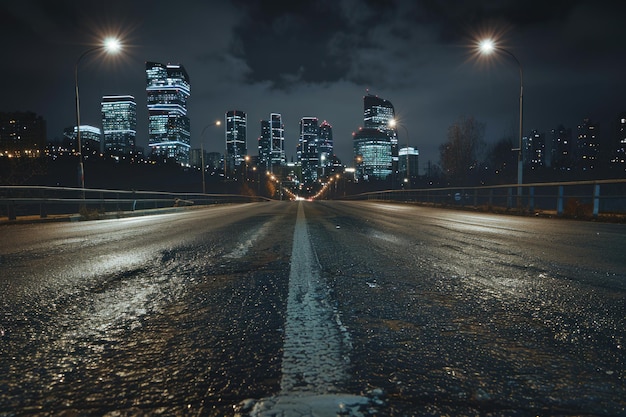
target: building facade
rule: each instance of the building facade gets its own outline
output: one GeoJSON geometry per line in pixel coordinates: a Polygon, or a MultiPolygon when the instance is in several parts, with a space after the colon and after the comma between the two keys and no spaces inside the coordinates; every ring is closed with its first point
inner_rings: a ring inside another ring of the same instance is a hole
{"type": "Polygon", "coordinates": [[[368,181],[375,180],[387,180],[392,174],[392,146],[389,135],[385,132],[378,129],[363,128],[353,134],[353,143],[355,159],[355,179],[368,181]]]}
{"type": "Polygon", "coordinates": [[[271,136],[271,131],[270,124],[269,120],[261,120],[261,134],[258,140],[258,159],[259,167],[265,171],[269,171],[271,166],[272,145],[271,136]]]}
{"type": "Polygon", "coordinates": [[[398,154],[399,174],[402,179],[402,182],[411,185],[419,176],[419,151],[413,147],[404,147],[399,149],[398,154]]]}
{"type": "Polygon", "coordinates": [[[39,156],[45,150],[46,144],[46,121],[41,117],[32,112],[0,112],[0,156],[15,157],[20,157],[24,156],[31,157],[39,156]]]}
{"type": "Polygon", "coordinates": [[[334,153],[334,147],[332,126],[325,120],[319,125],[319,146],[318,146],[320,175],[323,176],[331,172],[331,169],[333,165],[334,153]]]}
{"type": "MultiPolygon", "coordinates": [[[[84,160],[88,160],[91,157],[97,157],[101,154],[102,140],[102,132],[100,128],[89,125],[80,125],[80,135],[82,150],[82,156],[84,160]]],[[[78,130],[76,126],[64,129],[64,136],[68,140],[69,148],[73,151],[71,152],[77,154],[79,153],[77,140],[78,130]]]]}
{"type": "Polygon", "coordinates": [[[301,166],[302,178],[302,182],[306,184],[310,184],[314,182],[318,179],[318,169],[320,162],[319,148],[320,130],[317,117],[302,117],[299,124],[300,130],[298,148],[298,161],[301,166]]]}
{"type": "Polygon", "coordinates": [[[545,135],[536,130],[532,130],[531,134],[527,138],[524,159],[525,164],[534,170],[542,168],[548,164],[546,160],[546,150],[545,135]]]}
{"type": "Polygon", "coordinates": [[[598,136],[599,127],[596,123],[592,123],[589,118],[585,118],[582,124],[578,125],[577,146],[577,153],[576,157],[578,168],[584,171],[592,170],[597,167],[600,147],[598,136]]]}
{"type": "Polygon", "coordinates": [[[228,168],[232,170],[239,166],[245,161],[245,157],[247,154],[247,116],[245,112],[238,110],[227,111],[225,115],[225,130],[226,152],[226,159],[228,164],[228,168]]]}
{"type": "Polygon", "coordinates": [[[565,170],[570,170],[574,161],[574,150],[572,138],[572,130],[561,125],[560,125],[551,131],[551,139],[552,143],[551,156],[551,166],[556,169],[565,170]]]}
{"type": "Polygon", "coordinates": [[[393,104],[388,100],[369,94],[364,97],[364,128],[369,129],[378,129],[388,134],[391,143],[392,161],[392,170],[397,173],[398,165],[398,141],[397,128],[391,124],[395,118],[395,110],[393,104]]]}
{"type": "Polygon", "coordinates": [[[276,166],[282,166],[286,165],[285,142],[285,138],[284,125],[282,121],[282,115],[278,113],[271,113],[269,122],[270,124],[271,161],[270,162],[271,167],[276,166]]]}
{"type": "Polygon", "coordinates": [[[622,170],[626,170],[626,111],[617,117],[617,121],[615,127],[613,145],[613,154],[611,158],[611,166],[616,169],[622,170]]]}
{"type": "Polygon", "coordinates": [[[146,90],[149,121],[148,127],[149,143],[151,150],[151,157],[157,159],[171,159],[182,165],[189,165],[190,133],[190,123],[187,113],[187,101],[190,96],[190,83],[188,74],[182,65],[163,64],[154,62],[146,62],[147,85],[146,90]]]}
{"type": "Polygon", "coordinates": [[[135,154],[136,150],[136,136],[137,118],[135,97],[128,95],[122,95],[120,96],[104,96],[101,103],[102,115],[102,126],[104,142],[104,154],[117,157],[123,157],[135,154]]]}

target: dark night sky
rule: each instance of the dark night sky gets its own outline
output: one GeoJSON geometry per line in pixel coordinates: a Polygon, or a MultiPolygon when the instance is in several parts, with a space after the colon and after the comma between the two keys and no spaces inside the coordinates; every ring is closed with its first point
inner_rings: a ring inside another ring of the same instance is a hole
{"type": "MultiPolygon", "coordinates": [[[[3,41],[0,111],[34,111],[48,120],[48,137],[60,137],[63,129],[74,124],[74,67],[80,54],[97,42],[100,36],[118,32],[126,45],[123,55],[113,58],[91,54],[80,63],[81,122],[100,126],[100,98],[109,94],[134,94],[138,107],[138,144],[147,147],[147,121],[144,61],[183,64],[190,76],[192,92],[188,107],[192,126],[192,147],[199,147],[202,128],[232,108],[248,112],[248,148],[256,155],[256,140],[260,133],[260,121],[273,112],[283,113],[288,158],[294,157],[300,117],[315,116],[333,124],[336,154],[347,164],[352,164],[351,134],[363,123],[362,97],[367,90],[391,101],[402,126],[399,131],[401,145],[407,140],[420,150],[422,165],[439,160],[438,146],[446,139],[448,127],[462,116],[472,116],[486,124],[486,141],[494,141],[506,135],[517,137],[519,74],[516,62],[506,55],[487,61],[472,56],[472,45],[480,34],[500,34],[501,45],[517,57],[524,70],[524,134],[532,129],[547,132],[561,123],[573,129],[587,116],[601,124],[601,131],[608,135],[612,119],[626,108],[626,2],[555,0],[545,1],[471,0],[459,2],[430,0],[209,1],[55,0],[22,0],[0,4],[0,29],[3,41]]],[[[223,131],[216,128],[205,135],[205,147],[217,151],[223,150],[223,131]]]]}

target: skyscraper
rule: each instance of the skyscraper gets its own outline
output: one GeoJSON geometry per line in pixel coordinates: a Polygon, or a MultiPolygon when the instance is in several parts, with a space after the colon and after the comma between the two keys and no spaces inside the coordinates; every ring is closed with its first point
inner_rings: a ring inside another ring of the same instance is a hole
{"type": "Polygon", "coordinates": [[[318,150],[320,162],[320,166],[322,171],[321,174],[324,175],[327,168],[331,167],[333,160],[334,148],[332,127],[325,119],[321,124],[319,128],[319,143],[318,150]]]}
{"type": "Polygon", "coordinates": [[[319,147],[319,141],[320,129],[317,117],[303,117],[300,122],[299,151],[299,161],[301,165],[302,173],[302,180],[305,184],[309,184],[317,180],[318,176],[317,171],[320,162],[319,147]]]}
{"type": "Polygon", "coordinates": [[[261,135],[258,139],[258,152],[259,166],[269,172],[271,165],[271,149],[272,147],[270,122],[267,120],[261,120],[261,135]]]}
{"type": "Polygon", "coordinates": [[[127,156],[135,153],[136,133],[137,118],[136,115],[136,103],[134,97],[129,95],[122,95],[120,96],[104,96],[101,103],[102,109],[102,122],[104,138],[104,153],[109,155],[118,156],[127,156]]]}
{"type": "Polygon", "coordinates": [[[286,159],[284,143],[284,127],[281,114],[277,113],[271,113],[269,122],[270,124],[271,152],[271,166],[284,166],[286,163],[286,159]]]}
{"type": "Polygon", "coordinates": [[[190,95],[190,87],[189,78],[185,69],[180,65],[164,64],[153,62],[146,62],[147,85],[146,89],[147,95],[147,103],[149,118],[148,135],[153,157],[172,159],[181,164],[185,165],[189,163],[190,133],[190,122],[187,116],[187,100],[190,95]]]}
{"type": "Polygon", "coordinates": [[[237,110],[227,111],[225,118],[225,131],[227,159],[228,165],[230,169],[240,166],[244,159],[247,153],[247,116],[245,112],[237,110]]]}
{"type": "Polygon", "coordinates": [[[396,129],[390,126],[390,122],[395,118],[394,106],[387,100],[369,94],[364,97],[364,128],[353,134],[353,141],[356,166],[356,175],[358,179],[372,179],[381,180],[385,179],[398,170],[398,145],[396,129]]]}
{"type": "Polygon", "coordinates": [[[389,122],[395,117],[394,107],[390,101],[369,94],[364,97],[364,128],[369,128],[378,129],[386,132],[394,129],[389,126],[389,122]]]}

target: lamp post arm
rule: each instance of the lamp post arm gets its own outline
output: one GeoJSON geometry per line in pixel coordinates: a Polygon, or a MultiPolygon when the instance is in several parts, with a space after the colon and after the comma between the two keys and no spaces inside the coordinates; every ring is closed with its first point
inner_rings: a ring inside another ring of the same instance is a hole
{"type": "MultiPolygon", "coordinates": [[[[77,60],[75,66],[75,93],[76,107],[77,125],[77,129],[80,125],[80,121],[79,90],[79,76],[78,78],[79,71],[78,71],[80,63],[85,56],[93,52],[102,48],[103,47],[99,46],[88,49],[81,54],[77,60]]],[[[79,154],[81,151],[79,148],[79,154]]]]}

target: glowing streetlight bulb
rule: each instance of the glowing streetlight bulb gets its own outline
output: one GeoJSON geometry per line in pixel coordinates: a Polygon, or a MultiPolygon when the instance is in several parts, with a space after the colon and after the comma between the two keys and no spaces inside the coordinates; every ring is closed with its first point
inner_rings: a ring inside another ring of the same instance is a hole
{"type": "Polygon", "coordinates": [[[109,37],[104,40],[103,45],[106,52],[114,54],[119,52],[122,48],[121,42],[117,38],[111,37],[109,37]]]}
{"type": "Polygon", "coordinates": [[[494,42],[490,39],[487,39],[480,41],[478,46],[481,53],[486,54],[490,54],[495,50],[495,46],[494,42]]]}

